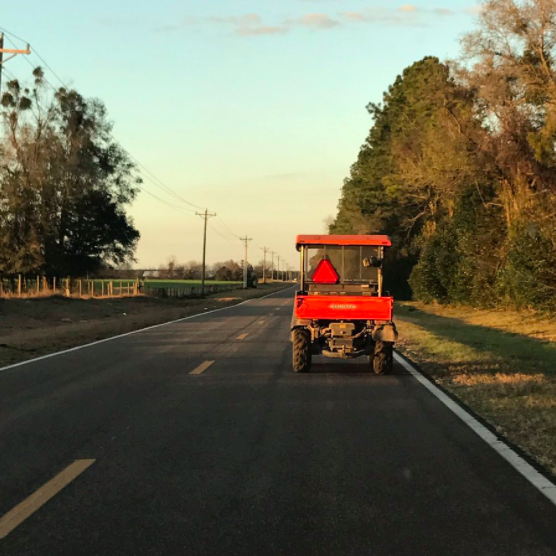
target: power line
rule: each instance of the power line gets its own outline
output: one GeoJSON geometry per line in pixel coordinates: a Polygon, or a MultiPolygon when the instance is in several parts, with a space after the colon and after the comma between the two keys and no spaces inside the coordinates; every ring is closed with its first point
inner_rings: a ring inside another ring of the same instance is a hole
{"type": "Polygon", "coordinates": [[[19,49],[14,43],[14,48],[5,48],[4,39],[6,38],[4,33],[0,31],[0,86],[1,88],[2,74],[4,64],[8,61],[21,54],[26,55],[30,55],[29,45],[27,45],[25,49],[19,49]],[[8,54],[8,58],[4,58],[4,54],[8,54]]]}
{"type": "Polygon", "coordinates": [[[221,218],[220,216],[218,219],[218,220],[225,228],[230,234],[239,239],[240,237],[239,235],[234,233],[226,224],[221,218]]]}
{"type": "Polygon", "coordinates": [[[66,88],[68,88],[64,82],[62,80],[43,58],[34,46],[33,47],[33,52],[50,71],[62,85],[66,88]]]}
{"type": "MultiPolygon", "coordinates": [[[[160,188],[160,186],[151,178],[140,170],[139,168],[135,168],[139,175],[140,175],[146,180],[153,185],[160,188]]],[[[192,209],[181,206],[178,207],[183,211],[186,211],[192,213],[196,212],[192,209]]],[[[174,205],[177,206],[179,205],[174,205]]]]}
{"type": "MultiPolygon", "coordinates": [[[[152,197],[165,205],[170,208],[179,212],[184,215],[193,217],[194,216],[185,212],[186,211],[195,212],[190,209],[183,208],[168,202],[166,200],[162,199],[144,187],[137,183],[138,188],[152,197]]],[[[138,169],[138,173],[155,185],[159,185],[155,182],[153,180],[139,170],[138,169]]],[[[13,73],[12,73],[3,66],[2,71],[9,75],[12,79],[16,79],[13,73]]],[[[13,46],[18,46],[8,37],[6,37],[13,46]]],[[[49,85],[54,89],[54,87],[46,80],[49,85]]],[[[31,65],[33,68],[33,65],[26,59],[31,65]]],[[[124,151],[126,150],[122,147],[121,147],[124,151]]],[[[50,68],[51,72],[53,70],[50,68]]],[[[132,155],[128,153],[130,156],[132,155]]]]}
{"type": "Polygon", "coordinates": [[[229,238],[232,237],[235,239],[239,239],[239,236],[238,236],[234,234],[222,224],[222,222],[217,219],[214,221],[220,226],[220,230],[225,233],[226,240],[227,238],[230,242],[233,241],[229,238]]]}
{"type": "Polygon", "coordinates": [[[213,231],[218,235],[227,241],[232,244],[235,244],[230,238],[226,236],[219,232],[216,228],[209,224],[209,226],[211,229],[213,231]]]}
{"type": "Polygon", "coordinates": [[[16,79],[13,73],[12,73],[7,69],[4,66],[2,69],[2,72],[8,74],[11,78],[15,80],[16,79]]]}
{"type": "MultiPolygon", "coordinates": [[[[32,63],[28,57],[24,57],[24,59],[33,70],[33,72],[36,68],[36,66],[32,63]]],[[[50,82],[46,77],[47,76],[43,76],[44,81],[52,88],[54,92],[57,92],[57,90],[50,82]]],[[[15,47],[17,47],[17,45],[8,37],[5,38],[15,47]]],[[[33,52],[31,53],[35,53],[34,48],[33,46],[33,52]]],[[[21,39],[17,39],[23,41],[21,42],[26,42],[21,39]]],[[[4,30],[7,34],[11,34],[9,33],[4,30]]],[[[1,31],[3,29],[1,28],[0,28],[1,31]]],[[[67,88],[63,83],[62,84],[67,88]]],[[[14,36],[13,33],[12,36],[14,36]]]]}
{"type": "MultiPolygon", "coordinates": [[[[205,208],[188,201],[163,182],[142,164],[135,156],[113,137],[115,141],[120,147],[139,167],[143,169],[143,176],[156,186],[162,189],[177,200],[198,209],[203,209],[205,208]],[[148,174],[149,178],[144,173],[148,174]]],[[[62,85],[65,89],[70,89],[66,84],[40,54],[33,45],[33,52],[62,85]]],[[[16,35],[0,27],[5,33],[23,42],[27,42],[16,35]]],[[[55,93],[57,90],[48,79],[44,77],[45,81],[55,93]]],[[[36,68],[29,59],[25,58],[28,64],[34,69],[36,68]]],[[[17,46],[9,37],[5,37],[12,45],[17,46]]],[[[187,211],[191,209],[183,209],[187,211]]]]}
{"type": "Polygon", "coordinates": [[[194,215],[184,212],[183,208],[168,202],[166,200],[162,199],[139,184],[137,184],[137,187],[149,195],[170,208],[176,211],[185,216],[194,218],[194,215]]]}
{"type": "Polygon", "coordinates": [[[178,200],[198,209],[204,210],[205,207],[200,206],[192,203],[186,200],[174,191],[168,186],[153,174],[142,164],[126,149],[120,144],[120,146],[128,155],[131,159],[135,161],[137,165],[141,167],[147,174],[151,176],[151,181],[156,180],[156,183],[161,184],[158,186],[165,190],[175,198],[178,200]]]}
{"type": "Polygon", "coordinates": [[[5,29],[1,27],[0,26],[0,31],[2,31],[8,35],[10,35],[16,39],[24,43],[26,43],[26,41],[20,37],[19,37],[13,33],[12,33],[5,29]]]}

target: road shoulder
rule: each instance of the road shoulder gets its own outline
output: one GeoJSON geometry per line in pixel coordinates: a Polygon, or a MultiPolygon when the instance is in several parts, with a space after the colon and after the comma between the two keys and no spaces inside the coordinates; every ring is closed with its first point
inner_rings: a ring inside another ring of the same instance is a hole
{"type": "Polygon", "coordinates": [[[291,284],[275,284],[261,285],[256,289],[238,290],[201,299],[189,299],[179,300],[142,297],[84,300],[59,297],[22,300],[1,300],[0,305],[0,368],[82,345],[209,311],[233,306],[245,301],[262,297],[289,288],[291,284]]]}
{"type": "Polygon", "coordinates": [[[555,325],[548,320],[545,327],[540,319],[536,321],[534,334],[520,326],[523,316],[500,312],[498,319],[488,311],[480,311],[468,308],[448,308],[410,304],[399,304],[396,319],[401,338],[398,349],[440,386],[463,403],[490,425],[497,434],[506,438],[555,477],[556,475],[556,376],[553,370],[556,364],[556,342],[540,330],[555,325]]]}

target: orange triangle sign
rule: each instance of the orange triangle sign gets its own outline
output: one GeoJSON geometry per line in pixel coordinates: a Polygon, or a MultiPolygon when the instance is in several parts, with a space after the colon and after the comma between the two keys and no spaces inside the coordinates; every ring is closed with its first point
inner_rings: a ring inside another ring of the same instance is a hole
{"type": "Polygon", "coordinates": [[[329,284],[334,284],[338,283],[340,277],[329,259],[322,259],[315,270],[311,278],[314,283],[329,284]]]}

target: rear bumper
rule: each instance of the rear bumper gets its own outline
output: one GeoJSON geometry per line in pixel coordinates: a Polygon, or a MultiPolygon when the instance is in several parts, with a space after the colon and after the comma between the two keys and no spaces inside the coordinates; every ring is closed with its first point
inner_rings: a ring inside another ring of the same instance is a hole
{"type": "Polygon", "coordinates": [[[393,305],[394,301],[392,297],[338,296],[297,295],[295,299],[294,315],[296,320],[326,320],[335,321],[344,320],[348,321],[359,320],[366,320],[391,321],[393,314],[393,305]]]}

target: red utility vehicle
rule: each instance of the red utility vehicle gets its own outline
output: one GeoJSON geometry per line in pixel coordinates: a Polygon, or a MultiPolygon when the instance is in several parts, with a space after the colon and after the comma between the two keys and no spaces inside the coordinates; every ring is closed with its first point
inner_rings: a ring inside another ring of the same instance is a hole
{"type": "Polygon", "coordinates": [[[398,336],[392,317],[393,313],[393,297],[383,295],[383,266],[385,250],[391,246],[390,237],[382,235],[299,235],[295,246],[301,255],[300,289],[296,294],[291,329],[291,338],[293,345],[293,368],[295,372],[309,372],[311,365],[312,356],[321,354],[329,357],[350,358],[366,355],[376,374],[387,374],[391,372],[393,363],[393,345],[398,336]]]}

